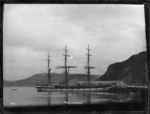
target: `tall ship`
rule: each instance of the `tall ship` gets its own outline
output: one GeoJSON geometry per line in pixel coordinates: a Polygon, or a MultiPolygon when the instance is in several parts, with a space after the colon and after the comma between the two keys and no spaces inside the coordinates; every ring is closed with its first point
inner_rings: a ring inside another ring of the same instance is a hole
{"type": "Polygon", "coordinates": [[[50,64],[50,60],[51,62],[50,57],[48,52],[48,74],[47,72],[48,80],[48,84],[46,85],[36,86],[37,91],[104,91],[109,88],[107,87],[114,84],[117,82],[115,82],[111,84],[106,86],[98,85],[93,86],[93,84],[91,86],[91,83],[96,83],[95,82],[91,82],[91,76],[92,76],[90,72],[90,70],[96,68],[92,66],[90,66],[90,58],[92,55],[90,53],[91,49],[90,49],[88,44],[87,53],[87,66],[83,67],[86,69],[87,73],[85,74],[87,78],[87,81],[77,83],[77,85],[73,86],[68,85],[68,81],[69,73],[70,69],[75,68],[77,68],[77,66],[69,66],[67,63],[68,57],[71,55],[68,55],[68,50],[66,45],[64,51],[66,52],[63,54],[64,58],[64,66],[57,66],[57,69],[64,69],[65,80],[65,84],[63,85],[57,85],[51,84],[51,77],[50,70],[51,72],[50,64]]]}

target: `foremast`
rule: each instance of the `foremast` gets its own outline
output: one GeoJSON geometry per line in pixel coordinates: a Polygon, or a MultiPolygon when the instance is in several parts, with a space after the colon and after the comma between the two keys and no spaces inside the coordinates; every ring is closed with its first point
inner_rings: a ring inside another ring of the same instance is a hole
{"type": "Polygon", "coordinates": [[[64,58],[64,66],[57,66],[57,69],[64,68],[65,70],[64,74],[65,72],[65,84],[67,90],[68,88],[68,81],[69,69],[72,68],[78,68],[75,66],[68,66],[67,63],[67,57],[71,56],[66,53],[70,50],[67,50],[67,46],[65,46],[65,50],[64,48],[65,54],[63,54],[64,58]]]}
{"type": "Polygon", "coordinates": [[[52,84],[51,83],[51,78],[50,74],[51,68],[50,67],[50,63],[51,59],[50,61],[49,51],[48,53],[48,57],[47,55],[48,59],[47,58],[48,62],[48,69],[47,67],[48,73],[48,85],[52,84]]]}
{"type": "Polygon", "coordinates": [[[90,49],[88,44],[87,53],[87,66],[83,67],[86,69],[87,69],[87,76],[88,84],[89,88],[91,88],[91,84],[90,73],[90,69],[96,68],[91,66],[90,65],[90,56],[92,56],[90,53],[91,49],[90,49]]]}

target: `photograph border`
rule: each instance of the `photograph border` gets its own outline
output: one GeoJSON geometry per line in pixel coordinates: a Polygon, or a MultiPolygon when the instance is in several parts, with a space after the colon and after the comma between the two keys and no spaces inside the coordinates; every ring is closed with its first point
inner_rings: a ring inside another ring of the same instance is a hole
{"type": "MultiPolygon", "coordinates": [[[[22,0],[24,1],[16,0],[1,0],[0,3],[0,28],[1,32],[0,37],[0,59],[0,94],[0,112],[6,113],[12,113],[17,112],[15,113],[26,112],[32,112],[36,114],[37,112],[44,113],[49,113],[47,112],[56,113],[66,113],[78,111],[79,112],[87,112],[86,108],[87,109],[92,113],[98,113],[106,111],[114,111],[125,112],[136,111],[140,112],[140,107],[137,106],[137,111],[129,108],[124,107],[131,104],[127,104],[119,107],[121,107],[118,111],[118,108],[116,107],[108,108],[108,107],[107,103],[104,107],[104,104],[101,109],[97,110],[94,106],[90,107],[88,105],[84,107],[73,106],[69,106],[61,107],[63,106],[52,107],[54,106],[48,107],[28,107],[10,108],[4,108],[3,105],[3,21],[4,5],[7,4],[120,4],[124,5],[125,4],[138,5],[142,4],[144,5],[145,19],[145,26],[146,38],[147,52],[148,56],[147,57],[148,64],[148,68],[149,70],[150,65],[149,55],[150,53],[150,39],[149,35],[150,31],[150,27],[149,23],[150,17],[150,7],[149,0],[22,0]]],[[[150,111],[149,106],[150,108],[149,103],[150,99],[148,98],[150,97],[149,90],[150,84],[149,79],[150,81],[149,73],[150,75],[150,69],[149,71],[148,69],[147,86],[148,84],[147,97],[147,101],[148,101],[145,105],[145,112],[148,114],[150,111]]],[[[113,105],[112,103],[111,105],[113,105]]]]}

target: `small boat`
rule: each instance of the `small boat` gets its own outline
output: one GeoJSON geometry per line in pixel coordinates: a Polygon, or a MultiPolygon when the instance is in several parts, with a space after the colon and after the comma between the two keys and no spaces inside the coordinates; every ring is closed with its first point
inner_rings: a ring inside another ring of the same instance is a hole
{"type": "Polygon", "coordinates": [[[10,90],[17,90],[17,88],[13,88],[10,90]]]}

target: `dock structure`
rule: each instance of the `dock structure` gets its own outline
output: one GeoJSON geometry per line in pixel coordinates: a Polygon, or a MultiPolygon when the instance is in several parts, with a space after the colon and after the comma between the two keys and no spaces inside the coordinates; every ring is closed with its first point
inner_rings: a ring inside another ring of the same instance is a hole
{"type": "Polygon", "coordinates": [[[91,88],[91,84],[90,75],[90,69],[96,68],[91,66],[90,65],[90,56],[92,56],[90,53],[91,48],[90,50],[89,46],[88,44],[87,53],[87,66],[86,66],[83,68],[87,69],[87,77],[89,88],[91,88]]]}
{"type": "Polygon", "coordinates": [[[57,69],[64,68],[65,70],[65,84],[67,90],[68,88],[68,77],[70,68],[78,68],[75,66],[68,66],[67,63],[67,57],[71,56],[66,53],[70,50],[67,50],[67,46],[65,46],[65,50],[64,48],[65,54],[63,54],[64,58],[64,66],[57,66],[57,69]]]}

